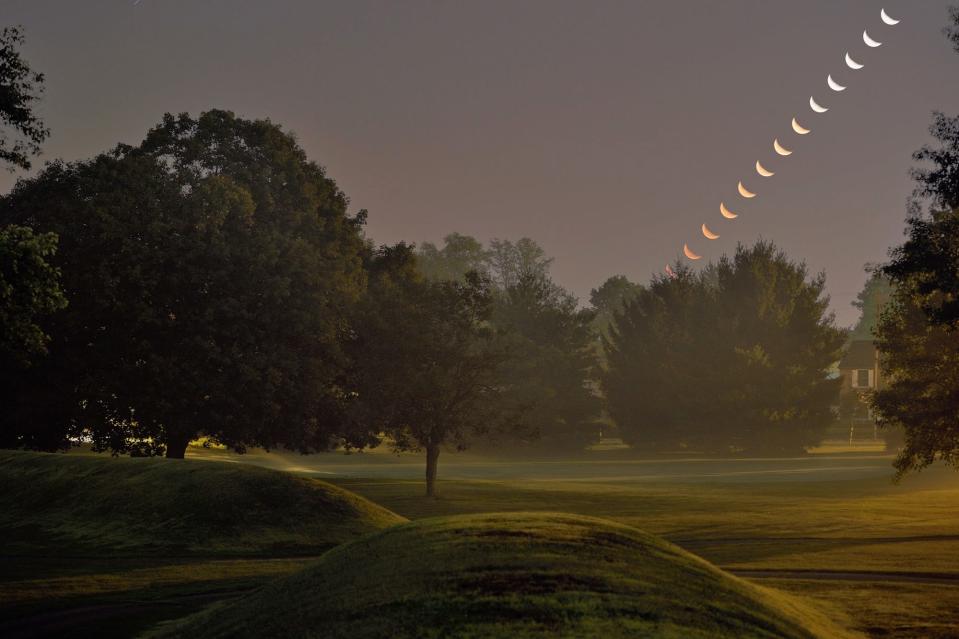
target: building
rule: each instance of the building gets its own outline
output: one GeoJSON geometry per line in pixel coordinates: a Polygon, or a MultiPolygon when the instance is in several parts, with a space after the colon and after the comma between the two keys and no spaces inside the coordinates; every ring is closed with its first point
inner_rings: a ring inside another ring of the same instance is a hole
{"type": "Polygon", "coordinates": [[[873,340],[854,340],[850,344],[848,349],[839,364],[840,373],[843,379],[842,393],[856,391],[861,393],[881,388],[882,380],[878,352],[873,340]]]}
{"type": "Polygon", "coordinates": [[[853,340],[839,364],[840,375],[842,379],[842,385],[840,391],[840,418],[844,422],[848,419],[850,445],[854,440],[857,424],[872,429],[873,440],[878,438],[876,422],[867,401],[868,393],[881,388],[883,379],[878,352],[873,340],[853,340]]]}

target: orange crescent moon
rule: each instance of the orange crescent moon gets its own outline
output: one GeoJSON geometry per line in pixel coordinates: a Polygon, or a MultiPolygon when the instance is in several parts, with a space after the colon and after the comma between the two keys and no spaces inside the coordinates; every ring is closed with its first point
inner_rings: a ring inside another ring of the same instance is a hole
{"type": "Polygon", "coordinates": [[[806,135],[811,132],[809,128],[804,127],[800,124],[796,118],[793,118],[792,123],[792,127],[795,132],[800,135],[806,135]]]}
{"type": "Polygon", "coordinates": [[[719,239],[720,236],[709,229],[706,224],[702,224],[702,232],[705,237],[710,240],[714,240],[719,239]]]}
{"type": "Polygon", "coordinates": [[[751,199],[756,197],[756,194],[746,189],[742,182],[739,182],[738,188],[739,194],[743,197],[747,199],[751,199]]]}
{"type": "Polygon", "coordinates": [[[792,152],[781,145],[777,138],[774,142],[774,148],[777,153],[782,156],[788,156],[792,154],[792,152]]]}
{"type": "Polygon", "coordinates": [[[689,249],[688,244],[684,244],[684,249],[683,249],[685,256],[689,259],[694,261],[702,259],[702,256],[695,253],[689,249]]]}
{"type": "Polygon", "coordinates": [[[739,215],[732,212],[728,209],[724,203],[721,202],[720,211],[724,218],[729,219],[736,219],[739,215]]]}

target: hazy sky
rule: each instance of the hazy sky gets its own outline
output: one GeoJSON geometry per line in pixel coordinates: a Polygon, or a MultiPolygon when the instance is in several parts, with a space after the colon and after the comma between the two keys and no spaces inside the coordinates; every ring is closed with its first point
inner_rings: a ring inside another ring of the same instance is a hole
{"type": "MultiPolygon", "coordinates": [[[[275,0],[0,0],[0,23],[25,25],[28,60],[48,77],[42,113],[53,131],[44,158],[84,159],[121,141],[136,144],[163,113],[228,108],[247,118],[268,117],[294,131],[312,159],[326,166],[357,208],[370,209],[369,234],[378,242],[439,240],[453,230],[483,238],[532,236],[555,258],[554,277],[582,297],[613,273],[642,282],[680,254],[685,240],[709,259],[760,236],[774,241],[815,270],[825,269],[839,320],[851,324],[857,315],[849,305],[864,281],[863,263],[881,260],[902,235],[911,151],[925,143],[932,110],[959,113],[959,59],[940,32],[947,22],[947,0],[872,0],[576,1],[553,0],[396,2],[275,0]],[[736,222],[724,222],[717,210],[722,199],[742,214],[736,222]],[[774,156],[771,144],[776,136],[796,152],[789,159],[774,156]],[[746,204],[735,193],[740,178],[760,196],[746,204]],[[814,133],[800,139],[788,127],[794,114],[814,133]],[[842,62],[847,48],[866,68],[852,73],[842,62]],[[811,93],[831,111],[817,117],[807,106],[811,93]],[[723,237],[709,244],[698,231],[704,221],[723,237]],[[825,87],[828,72],[849,89],[838,95],[825,87]],[[879,20],[882,6],[903,23],[891,29],[879,20]],[[861,38],[864,27],[885,46],[868,50],[861,38]],[[778,175],[760,179],[752,167],[758,159],[778,175]]],[[[0,191],[8,191],[15,176],[2,174],[0,191]]]]}

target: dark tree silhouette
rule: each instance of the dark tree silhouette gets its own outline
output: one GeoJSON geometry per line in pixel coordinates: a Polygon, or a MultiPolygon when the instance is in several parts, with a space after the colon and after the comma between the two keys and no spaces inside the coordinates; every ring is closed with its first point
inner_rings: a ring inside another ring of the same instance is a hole
{"type": "Polygon", "coordinates": [[[50,327],[50,354],[36,374],[3,391],[33,428],[82,430],[91,436],[96,447],[182,457],[189,441],[201,433],[240,450],[249,445],[285,445],[304,451],[326,448],[340,425],[346,359],[341,347],[347,333],[347,310],[363,289],[361,220],[346,216],[347,199],[320,167],[308,160],[291,135],[267,121],[247,121],[225,111],[208,111],[198,118],[166,116],[139,147],[118,146],[112,153],[74,164],[54,163],[35,178],[21,182],[0,203],[0,222],[14,222],[61,236],[61,245],[53,264],[61,268],[70,305],[50,327]]]}
{"type": "MultiPolygon", "coordinates": [[[[893,297],[876,330],[886,384],[870,399],[882,425],[889,428],[902,427],[905,433],[905,442],[896,462],[899,477],[928,466],[939,458],[959,467],[959,118],[936,113],[931,131],[939,144],[922,147],[913,157],[924,164],[912,172],[918,186],[907,220],[907,240],[890,252],[890,261],[880,270],[895,285],[893,297]]],[[[959,43],[959,29],[949,31],[954,41],[959,43]]],[[[953,9],[953,17],[959,25],[959,10],[953,9]]]]}
{"type": "Polygon", "coordinates": [[[698,275],[680,267],[675,278],[661,277],[645,288],[616,315],[606,343],[608,369],[603,380],[610,413],[628,443],[640,448],[690,449],[718,453],[741,451],[766,454],[795,454],[819,442],[832,419],[831,406],[838,393],[838,380],[828,379],[828,370],[838,359],[844,337],[827,311],[824,276],[809,278],[805,266],[791,261],[770,243],[760,242],[750,248],[739,246],[733,258],[724,258],[698,275]]]}
{"type": "Polygon", "coordinates": [[[354,368],[350,377],[356,381],[353,418],[363,431],[386,434],[395,450],[426,452],[426,495],[435,496],[439,454],[445,445],[462,449],[492,429],[504,428],[517,422],[522,411],[506,403],[507,391],[499,382],[499,369],[509,355],[498,333],[488,324],[493,301],[488,280],[475,273],[468,274],[464,281],[433,281],[422,279],[415,266],[415,258],[409,246],[381,248],[371,262],[369,292],[358,309],[351,352],[354,368]]]}
{"type": "Polygon", "coordinates": [[[32,109],[43,91],[44,74],[32,71],[27,63],[21,56],[19,50],[25,40],[22,29],[18,27],[7,27],[0,30],[0,120],[6,128],[12,129],[15,137],[8,139],[6,135],[0,135],[0,159],[8,164],[11,171],[16,168],[31,169],[30,156],[40,153],[40,145],[49,137],[49,131],[32,109]]]}

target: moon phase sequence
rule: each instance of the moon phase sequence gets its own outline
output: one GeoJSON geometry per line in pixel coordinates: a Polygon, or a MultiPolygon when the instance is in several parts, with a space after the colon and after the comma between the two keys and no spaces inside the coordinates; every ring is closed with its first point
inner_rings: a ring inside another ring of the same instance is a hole
{"type": "MultiPolygon", "coordinates": [[[[846,51],[844,58],[845,66],[852,71],[861,70],[866,66],[852,57],[852,51],[846,51]]],[[[841,84],[829,73],[826,82],[827,86],[835,93],[841,93],[847,90],[848,86],[841,84]]],[[[799,136],[805,136],[811,133],[811,129],[803,126],[795,116],[791,122],[792,131],[799,136]]],[[[792,155],[793,151],[782,144],[778,138],[773,142],[773,149],[778,156],[787,157],[792,155]]],[[[870,49],[881,47],[884,43],[871,37],[867,28],[862,35],[863,42],[870,49]]],[[[821,105],[814,96],[810,96],[809,105],[814,114],[823,114],[831,108],[821,105]]],[[[884,8],[879,15],[883,24],[890,27],[900,24],[901,20],[890,16],[884,8]]],[[[756,162],[755,169],[757,174],[764,178],[774,177],[776,173],[766,168],[761,160],[756,162]]],[[[751,191],[740,181],[737,189],[740,196],[747,201],[757,197],[756,193],[751,191]]],[[[740,214],[731,211],[723,201],[720,205],[720,214],[726,220],[736,220],[740,214]]],[[[701,227],[702,235],[710,241],[719,239],[720,235],[709,228],[704,222],[701,227]]],[[[687,259],[694,261],[701,260],[703,256],[694,252],[686,243],[683,247],[683,252],[687,259]]],[[[677,275],[667,263],[664,273],[671,278],[677,275]]]]}

